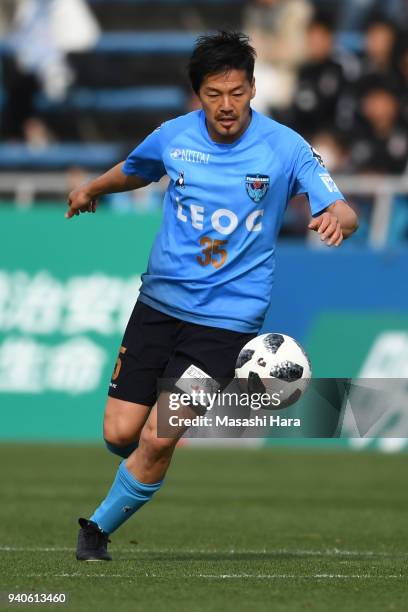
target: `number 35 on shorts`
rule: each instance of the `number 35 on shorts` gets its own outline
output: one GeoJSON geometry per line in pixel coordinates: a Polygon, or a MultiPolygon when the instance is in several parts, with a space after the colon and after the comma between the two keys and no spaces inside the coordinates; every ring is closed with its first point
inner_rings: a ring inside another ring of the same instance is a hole
{"type": "Polygon", "coordinates": [[[217,269],[223,266],[227,258],[227,250],[221,247],[227,244],[228,240],[222,240],[212,239],[207,236],[205,236],[200,239],[199,243],[202,248],[202,255],[197,255],[197,261],[202,266],[207,266],[211,264],[217,269]]]}

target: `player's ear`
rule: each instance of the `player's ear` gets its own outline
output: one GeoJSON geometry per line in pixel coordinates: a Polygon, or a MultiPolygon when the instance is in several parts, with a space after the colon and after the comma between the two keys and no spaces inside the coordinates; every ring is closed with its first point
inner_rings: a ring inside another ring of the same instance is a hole
{"type": "Polygon", "coordinates": [[[256,93],[255,78],[253,78],[251,85],[251,100],[255,97],[256,93]]]}

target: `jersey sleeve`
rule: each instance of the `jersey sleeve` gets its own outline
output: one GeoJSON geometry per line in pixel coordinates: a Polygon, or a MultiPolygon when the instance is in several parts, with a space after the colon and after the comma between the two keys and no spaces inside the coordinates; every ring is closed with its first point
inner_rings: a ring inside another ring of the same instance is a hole
{"type": "Polygon", "coordinates": [[[161,128],[158,128],[143,140],[128,156],[122,168],[122,172],[127,175],[136,175],[150,181],[157,181],[167,173],[162,159],[161,134],[161,128]]]}
{"type": "Polygon", "coordinates": [[[337,200],[345,200],[343,195],[325,167],[321,157],[307,142],[302,139],[296,150],[292,179],[292,186],[290,198],[300,194],[307,194],[312,215],[318,215],[319,213],[337,200]]]}

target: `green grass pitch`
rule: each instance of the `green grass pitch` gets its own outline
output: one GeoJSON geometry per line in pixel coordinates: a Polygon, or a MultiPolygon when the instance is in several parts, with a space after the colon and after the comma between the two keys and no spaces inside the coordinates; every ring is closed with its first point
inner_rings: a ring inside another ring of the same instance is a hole
{"type": "Polygon", "coordinates": [[[77,563],[74,558],[78,515],[88,516],[106,492],[119,461],[99,446],[16,445],[4,444],[0,447],[1,479],[0,526],[0,591],[7,592],[68,592],[69,603],[46,608],[85,611],[221,611],[243,610],[290,612],[301,610],[361,612],[407,610],[407,513],[408,489],[406,485],[408,456],[323,450],[275,449],[215,449],[179,448],[163,490],[120,530],[112,536],[113,563],[77,563]]]}

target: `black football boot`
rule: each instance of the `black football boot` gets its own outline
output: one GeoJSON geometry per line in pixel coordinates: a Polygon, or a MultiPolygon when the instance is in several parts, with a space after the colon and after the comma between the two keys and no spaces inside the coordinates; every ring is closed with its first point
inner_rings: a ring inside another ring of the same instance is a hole
{"type": "Polygon", "coordinates": [[[79,518],[78,522],[81,528],[78,535],[76,558],[80,561],[98,561],[100,560],[109,561],[113,559],[107,550],[107,545],[110,541],[108,538],[108,534],[99,529],[97,524],[84,518],[79,518]]]}

